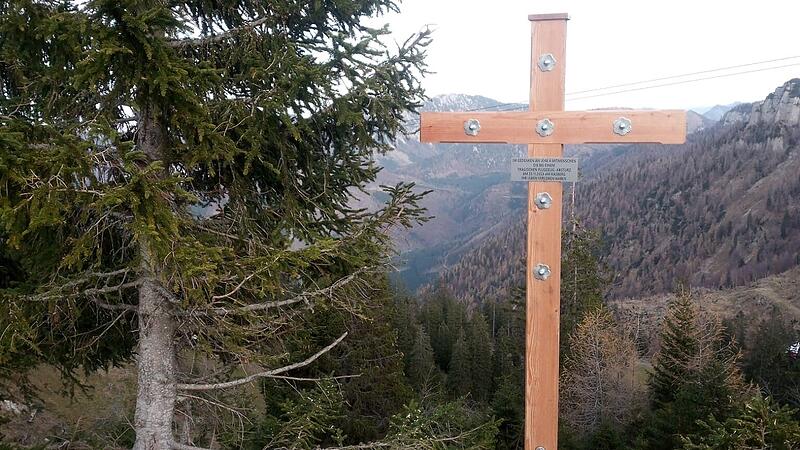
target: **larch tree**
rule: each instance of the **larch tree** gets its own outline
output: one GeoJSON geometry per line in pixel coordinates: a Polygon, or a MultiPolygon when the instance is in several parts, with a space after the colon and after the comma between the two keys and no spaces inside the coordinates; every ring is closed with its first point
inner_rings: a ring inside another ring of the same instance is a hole
{"type": "Polygon", "coordinates": [[[381,43],[386,30],[370,28],[367,19],[397,8],[392,0],[349,0],[330,2],[235,0],[92,0],[87,1],[13,0],[0,2],[0,258],[4,280],[0,284],[0,360],[28,366],[44,362],[57,366],[65,376],[134,359],[139,379],[135,415],[136,449],[191,448],[173,437],[177,398],[237,387],[263,377],[279,377],[309,364],[343,340],[347,333],[305,355],[289,354],[283,344],[314,308],[331,308],[356,314],[369,296],[373,274],[383,271],[389,255],[388,227],[413,225],[425,215],[410,184],[387,187],[388,203],[375,213],[352,208],[354,196],[377,177],[373,154],[389,150],[395,135],[403,131],[403,114],[420,106],[423,94],[418,79],[424,69],[426,31],[391,49],[381,43]],[[209,375],[187,372],[182,362],[189,353],[216,362],[222,370],[209,375]]]}
{"type": "Polygon", "coordinates": [[[639,361],[634,341],[615,321],[610,312],[603,307],[585,314],[583,319],[569,337],[570,355],[566,362],[561,382],[561,401],[563,413],[566,420],[573,428],[584,436],[596,431],[602,426],[617,430],[621,430],[636,418],[637,413],[643,410],[647,402],[646,386],[637,379],[636,369],[639,361]]]}

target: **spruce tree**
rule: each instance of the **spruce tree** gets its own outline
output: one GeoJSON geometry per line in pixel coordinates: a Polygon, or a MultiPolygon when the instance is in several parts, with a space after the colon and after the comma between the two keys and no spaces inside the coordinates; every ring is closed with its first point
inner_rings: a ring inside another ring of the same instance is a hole
{"type": "Polygon", "coordinates": [[[521,448],[523,441],[524,415],[524,386],[525,380],[524,357],[525,338],[524,289],[513,289],[512,295],[492,306],[491,314],[494,324],[493,343],[491,407],[494,415],[500,421],[497,439],[497,448],[521,448]]]}
{"type": "Polygon", "coordinates": [[[692,381],[692,377],[696,375],[690,364],[698,353],[701,345],[699,331],[697,327],[697,313],[689,291],[683,290],[677,296],[669,305],[667,313],[661,325],[660,340],[660,346],[653,369],[650,386],[653,399],[656,404],[661,404],[673,401],[680,387],[692,381]]]}
{"type": "Polygon", "coordinates": [[[603,276],[598,258],[600,243],[599,237],[595,231],[584,228],[577,218],[573,217],[570,225],[566,227],[562,234],[562,245],[564,250],[562,256],[560,335],[565,338],[561,340],[560,350],[562,364],[570,353],[567,337],[572,334],[586,313],[600,307],[603,303],[603,294],[607,281],[603,276]]]}
{"type": "Polygon", "coordinates": [[[406,375],[408,376],[410,384],[419,392],[425,394],[431,389],[436,381],[438,373],[434,361],[433,352],[428,334],[423,329],[419,329],[416,335],[414,346],[411,353],[410,363],[406,368],[406,375]]]}
{"type": "Polygon", "coordinates": [[[337,2],[106,0],[47,2],[13,0],[0,4],[0,258],[10,279],[0,285],[0,328],[4,330],[0,360],[51,363],[69,378],[79,369],[92,370],[136,358],[138,393],[135,416],[136,449],[165,449],[174,447],[173,424],[179,392],[200,396],[307,365],[340,342],[345,335],[301,355],[284,352],[284,338],[303,326],[302,317],[314,309],[331,308],[358,314],[373,275],[382,271],[388,257],[388,226],[409,226],[423,214],[410,185],[389,186],[387,206],[374,213],[351,208],[353,194],[377,177],[372,153],[388,150],[395,135],[403,131],[403,113],[421,105],[422,93],[418,81],[428,34],[422,33],[394,49],[384,48],[379,38],[386,30],[368,28],[365,19],[397,8],[391,0],[346,0],[337,2]],[[182,358],[189,353],[210,359],[233,372],[242,360],[256,369],[247,377],[224,371],[209,381],[180,378],[182,358]]]}
{"type": "Polygon", "coordinates": [[[748,379],[756,383],[765,395],[769,396],[779,403],[787,404],[795,408],[800,407],[800,358],[791,355],[788,350],[790,346],[800,341],[800,323],[790,320],[776,305],[758,324],[751,337],[744,342],[745,348],[745,355],[743,359],[743,370],[748,379]]]}
{"type": "Polygon", "coordinates": [[[694,433],[699,430],[699,421],[711,416],[723,421],[750,393],[737,366],[739,354],[732,342],[727,338],[720,321],[714,317],[706,317],[699,315],[688,290],[682,290],[670,304],[660,334],[661,346],[655,358],[653,373],[649,383],[655,408],[649,426],[644,429],[652,449],[671,449],[679,446],[680,436],[694,433]]]}
{"type": "MultiPolygon", "coordinates": [[[[294,346],[311,349],[322,347],[348,330],[348,338],[324,356],[313,366],[298,370],[296,374],[313,379],[325,378],[328,374],[340,374],[345,377],[336,380],[348,407],[346,416],[341,419],[338,426],[345,434],[347,442],[356,443],[376,440],[384,433],[388,418],[397,412],[412,396],[403,371],[403,355],[398,351],[396,334],[390,323],[383,319],[388,315],[395,315],[390,297],[388,276],[384,275],[373,282],[369,305],[361,310],[361,314],[355,315],[333,309],[318,313],[309,319],[308,336],[298,339],[294,346]]],[[[297,393],[295,389],[287,389],[293,396],[297,393]]]]}
{"type": "Polygon", "coordinates": [[[459,329],[457,336],[452,349],[447,376],[447,389],[450,394],[455,397],[460,397],[469,394],[472,387],[472,375],[470,371],[470,355],[463,329],[459,329]]]}
{"type": "Polygon", "coordinates": [[[402,293],[395,292],[393,296],[393,304],[391,318],[392,327],[397,336],[397,344],[398,350],[403,354],[403,367],[409,368],[411,364],[411,357],[415,343],[416,334],[420,328],[417,318],[418,312],[417,304],[415,299],[402,293]]]}
{"type": "Polygon", "coordinates": [[[755,396],[746,402],[730,417],[726,420],[722,421],[712,417],[702,422],[700,431],[683,439],[683,448],[687,450],[747,449],[791,450],[800,448],[800,423],[796,417],[797,411],[785,406],[777,405],[770,397],[755,396]]]}
{"type": "Polygon", "coordinates": [[[439,284],[428,298],[422,315],[421,320],[430,336],[435,360],[439,368],[444,371],[448,370],[450,360],[454,343],[458,336],[459,329],[463,326],[466,316],[465,308],[444,285],[439,284]]]}
{"type": "Polygon", "coordinates": [[[491,393],[492,365],[493,358],[491,338],[488,330],[488,326],[482,315],[475,313],[474,312],[467,325],[467,329],[466,334],[469,357],[471,384],[470,391],[474,399],[478,401],[484,402],[488,401],[491,393]]]}

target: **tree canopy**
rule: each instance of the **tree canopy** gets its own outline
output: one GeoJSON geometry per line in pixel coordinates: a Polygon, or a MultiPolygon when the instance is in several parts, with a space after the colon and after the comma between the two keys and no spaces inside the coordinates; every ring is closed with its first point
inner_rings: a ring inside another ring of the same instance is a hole
{"type": "MultiPolygon", "coordinates": [[[[137,441],[137,448],[163,448],[170,443],[175,391],[239,386],[218,380],[198,385],[181,377],[181,356],[188,351],[205,355],[232,369],[252,365],[274,376],[290,369],[295,358],[282,345],[313,308],[332,308],[355,314],[369,296],[370,276],[382,270],[390,253],[387,228],[425,219],[411,185],[384,187],[390,198],[382,210],[369,211],[353,208],[355,196],[377,177],[373,154],[384,151],[403,128],[403,114],[420,106],[423,94],[418,78],[423,72],[427,31],[392,49],[382,43],[387,29],[369,27],[367,19],[397,9],[391,0],[316,2],[225,0],[219,2],[148,0],[37,1],[15,0],[0,3],[0,254],[5,279],[0,286],[3,338],[0,356],[6,376],[21,366],[48,361],[68,375],[126,361],[137,351],[140,400],[137,404],[136,431],[153,439],[148,443],[137,441]]],[[[307,349],[301,361],[311,363],[318,349],[307,349]]]]}

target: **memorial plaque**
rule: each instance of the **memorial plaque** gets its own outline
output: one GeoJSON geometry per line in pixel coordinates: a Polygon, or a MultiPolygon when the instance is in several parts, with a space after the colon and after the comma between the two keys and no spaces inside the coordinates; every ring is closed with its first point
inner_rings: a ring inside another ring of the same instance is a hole
{"type": "Polygon", "coordinates": [[[578,179],[578,160],[575,158],[513,158],[511,166],[511,181],[533,181],[576,182],[578,179]]]}

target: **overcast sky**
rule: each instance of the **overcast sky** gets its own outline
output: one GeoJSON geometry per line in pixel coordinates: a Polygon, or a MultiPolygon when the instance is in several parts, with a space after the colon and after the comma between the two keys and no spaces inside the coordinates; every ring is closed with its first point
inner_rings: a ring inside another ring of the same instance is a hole
{"type": "MultiPolygon", "coordinates": [[[[427,75],[424,84],[430,96],[452,93],[480,94],[505,102],[527,102],[529,85],[530,25],[528,14],[563,12],[569,13],[567,45],[567,93],[618,84],[800,55],[800,0],[725,1],[719,0],[676,0],[666,1],[624,0],[601,1],[585,0],[524,1],[514,0],[405,0],[400,3],[401,13],[382,17],[378,22],[389,23],[398,42],[428,24],[435,28],[434,40],[430,47],[428,62],[433,74],[427,75]]],[[[567,110],[614,106],[631,107],[685,108],[761,99],[790,78],[800,77],[799,57],[764,65],[743,67],[719,73],[730,73],[790,64],[796,66],[717,79],[579,100],[567,100],[567,110]]],[[[718,75],[711,73],[687,78],[718,75]]]]}

